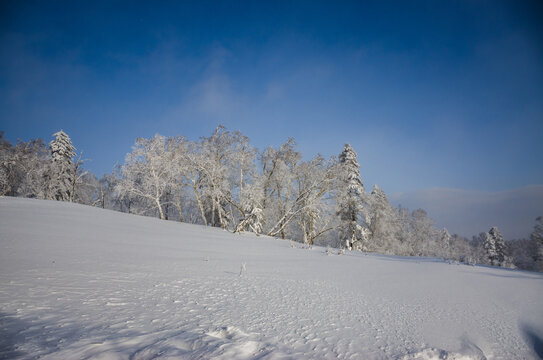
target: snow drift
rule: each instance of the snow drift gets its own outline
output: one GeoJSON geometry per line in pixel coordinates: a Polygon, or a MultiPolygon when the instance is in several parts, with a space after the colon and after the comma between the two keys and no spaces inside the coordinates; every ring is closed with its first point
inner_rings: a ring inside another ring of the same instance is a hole
{"type": "Polygon", "coordinates": [[[0,358],[87,359],[207,359],[527,359],[541,357],[543,325],[543,274],[493,268],[451,265],[435,259],[368,255],[358,252],[328,255],[324,248],[303,249],[300,244],[247,234],[235,235],[217,229],[136,216],[68,203],[16,198],[0,198],[0,358]]]}

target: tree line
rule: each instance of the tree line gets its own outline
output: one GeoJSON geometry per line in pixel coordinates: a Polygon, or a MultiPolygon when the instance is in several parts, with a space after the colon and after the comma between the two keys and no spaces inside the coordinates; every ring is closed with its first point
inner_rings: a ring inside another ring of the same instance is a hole
{"type": "Polygon", "coordinates": [[[505,242],[496,226],[470,240],[436,227],[423,209],[410,210],[401,206],[395,207],[388,202],[385,192],[375,184],[369,193],[364,187],[355,150],[347,143],[338,156],[326,159],[320,155],[304,161],[292,137],[277,148],[269,147],[259,152],[242,133],[218,126],[210,136],[192,142],[182,136],[168,137],[157,135],[151,138],[138,138],[124,163],[99,179],[83,167],[84,163],[67,134],[61,130],[54,134],[48,147],[41,138],[11,145],[0,132],[0,195],[75,202],[124,212],[222,228],[237,233],[246,231],[300,242],[308,246],[319,245],[342,249],[405,256],[435,256],[451,261],[543,271],[543,219],[538,217],[531,238],[505,242]]]}

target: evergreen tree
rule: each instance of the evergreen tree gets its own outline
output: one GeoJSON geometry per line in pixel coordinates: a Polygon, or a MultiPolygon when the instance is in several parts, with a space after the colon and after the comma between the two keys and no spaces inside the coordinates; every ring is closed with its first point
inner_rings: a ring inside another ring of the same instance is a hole
{"type": "Polygon", "coordinates": [[[51,165],[49,170],[48,179],[50,184],[48,193],[45,198],[49,198],[62,201],[69,201],[74,198],[72,195],[74,179],[75,178],[73,157],[75,156],[75,147],[73,146],[69,137],[66,133],[61,130],[52,135],[55,137],[49,144],[51,153],[51,165]]]}
{"type": "Polygon", "coordinates": [[[494,266],[511,267],[511,261],[507,254],[507,248],[503,237],[499,231],[497,227],[492,227],[488,233],[483,233],[483,246],[487,253],[487,258],[490,265],[494,266]]]}
{"type": "Polygon", "coordinates": [[[365,190],[361,179],[359,170],[360,166],[357,160],[357,154],[349,144],[345,144],[343,151],[339,156],[339,170],[337,194],[337,204],[338,208],[337,213],[340,219],[339,232],[340,247],[345,248],[350,250],[354,248],[362,250],[367,250],[367,239],[369,231],[366,226],[361,226],[359,222],[365,225],[369,223],[364,205],[365,190]]]}

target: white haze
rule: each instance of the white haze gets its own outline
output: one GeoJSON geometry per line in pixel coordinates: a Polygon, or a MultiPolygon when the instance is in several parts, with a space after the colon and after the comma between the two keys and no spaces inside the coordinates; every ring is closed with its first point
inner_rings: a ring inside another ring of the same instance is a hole
{"type": "Polygon", "coordinates": [[[536,217],[543,216],[543,185],[533,185],[516,189],[496,192],[474,191],[446,188],[433,188],[410,192],[391,194],[388,199],[395,205],[401,205],[412,209],[423,208],[439,227],[446,227],[452,233],[470,237],[484,231],[488,231],[493,226],[497,226],[506,239],[516,239],[526,237],[533,231],[536,217]]]}

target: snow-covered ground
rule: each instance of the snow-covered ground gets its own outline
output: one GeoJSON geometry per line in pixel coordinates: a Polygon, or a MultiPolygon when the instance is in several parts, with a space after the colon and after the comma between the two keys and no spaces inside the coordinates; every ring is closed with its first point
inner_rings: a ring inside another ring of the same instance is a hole
{"type": "Polygon", "coordinates": [[[92,359],[336,359],[532,359],[541,354],[541,339],[543,332],[543,274],[475,266],[450,265],[435,259],[407,258],[352,253],[327,255],[324,248],[302,249],[301,245],[261,236],[231,234],[221,230],[131,215],[68,203],[15,198],[0,198],[0,358],[92,359]]]}

